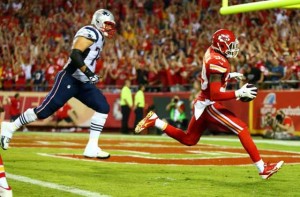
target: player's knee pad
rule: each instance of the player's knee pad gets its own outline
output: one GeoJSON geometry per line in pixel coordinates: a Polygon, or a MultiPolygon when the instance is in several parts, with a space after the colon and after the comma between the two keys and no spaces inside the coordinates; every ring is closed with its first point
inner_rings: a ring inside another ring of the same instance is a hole
{"type": "Polygon", "coordinates": [[[102,125],[104,125],[108,116],[108,114],[101,113],[95,112],[91,119],[92,124],[93,123],[96,123],[102,125]]]}
{"type": "Polygon", "coordinates": [[[27,109],[24,113],[24,116],[28,123],[31,122],[35,121],[37,118],[38,120],[38,118],[33,108],[31,108],[27,109]]]}

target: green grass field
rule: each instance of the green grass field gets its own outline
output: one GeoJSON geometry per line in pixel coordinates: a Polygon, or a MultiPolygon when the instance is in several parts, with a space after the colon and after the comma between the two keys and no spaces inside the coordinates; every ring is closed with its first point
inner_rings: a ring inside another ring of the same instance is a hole
{"type": "MultiPolygon", "coordinates": [[[[62,197],[81,196],[94,197],[101,196],[124,197],[158,197],[162,196],[179,197],[202,196],[224,197],[277,196],[295,197],[300,195],[299,181],[300,177],[300,165],[296,163],[286,163],[280,171],[268,180],[262,180],[258,175],[256,168],[249,161],[249,165],[227,165],[223,166],[205,165],[140,164],[116,162],[107,162],[90,160],[70,159],[52,156],[59,153],[81,155],[88,138],[88,133],[75,134],[71,133],[51,133],[31,132],[21,133],[17,132],[13,138],[10,149],[6,151],[1,151],[9,183],[13,189],[14,197],[62,197]],[[30,146],[28,139],[33,140],[35,145],[46,145],[38,147],[30,146]],[[58,149],[55,145],[61,145],[58,149]]],[[[223,154],[222,151],[206,153],[200,151],[204,145],[210,146],[242,148],[236,136],[203,137],[196,147],[186,147],[165,136],[125,136],[114,134],[103,134],[100,139],[101,147],[105,150],[110,152],[112,156],[134,155],[138,157],[165,159],[186,159],[216,157],[223,154]],[[169,147],[173,147],[177,150],[197,149],[200,153],[190,154],[150,154],[143,151],[144,147],[151,148],[151,144],[159,150],[164,150],[169,147]],[[137,148],[142,152],[127,150],[137,148]],[[119,141],[118,145],[112,144],[119,141]]],[[[263,140],[259,138],[254,138],[259,150],[275,150],[292,152],[300,155],[300,141],[287,141],[263,140]]],[[[230,157],[229,153],[224,152],[225,156],[230,157]]]]}

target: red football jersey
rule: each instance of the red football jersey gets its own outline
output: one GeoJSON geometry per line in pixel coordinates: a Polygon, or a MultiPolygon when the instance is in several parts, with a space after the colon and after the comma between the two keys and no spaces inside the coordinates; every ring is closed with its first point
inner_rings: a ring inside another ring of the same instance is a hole
{"type": "Polygon", "coordinates": [[[224,92],[227,84],[228,74],[230,71],[230,65],[228,61],[225,57],[220,54],[216,52],[210,47],[209,47],[204,56],[203,63],[203,65],[201,75],[201,94],[199,94],[198,99],[199,100],[203,101],[207,99],[211,100],[210,91],[209,81],[211,73],[212,74],[218,74],[216,73],[222,74],[221,85],[223,90],[219,90],[224,92]]]}
{"type": "Polygon", "coordinates": [[[72,110],[72,108],[67,102],[64,106],[59,109],[56,113],[56,117],[60,119],[63,119],[69,117],[68,112],[71,108],[72,110]]]}
{"type": "Polygon", "coordinates": [[[21,114],[21,103],[20,99],[17,99],[13,97],[10,99],[11,104],[9,109],[10,111],[10,115],[12,116],[16,116],[21,114]]]}

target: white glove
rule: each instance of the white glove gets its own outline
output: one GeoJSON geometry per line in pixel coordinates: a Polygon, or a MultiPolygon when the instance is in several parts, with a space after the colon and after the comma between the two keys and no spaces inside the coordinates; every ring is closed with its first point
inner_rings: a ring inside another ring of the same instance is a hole
{"type": "Polygon", "coordinates": [[[240,99],[242,97],[247,97],[252,99],[256,98],[257,92],[257,87],[254,86],[247,83],[244,85],[239,89],[235,91],[235,95],[237,99],[240,99]]]}
{"type": "Polygon", "coordinates": [[[86,68],[84,72],[83,72],[88,78],[91,84],[96,84],[100,79],[100,77],[94,73],[87,67],[86,68]]]}
{"type": "Polygon", "coordinates": [[[233,79],[231,78],[238,80],[244,80],[245,78],[246,77],[242,74],[237,72],[231,72],[233,73],[229,73],[229,79],[233,79]]]}
{"type": "Polygon", "coordinates": [[[89,77],[90,82],[91,84],[95,84],[99,82],[100,79],[98,75],[94,74],[94,75],[89,77]]]}

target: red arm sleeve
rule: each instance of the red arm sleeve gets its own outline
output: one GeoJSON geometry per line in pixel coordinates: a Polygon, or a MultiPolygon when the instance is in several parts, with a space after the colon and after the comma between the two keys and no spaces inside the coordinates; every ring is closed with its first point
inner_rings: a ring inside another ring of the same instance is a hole
{"type": "Polygon", "coordinates": [[[222,92],[220,91],[221,87],[221,82],[211,82],[210,85],[210,96],[212,101],[220,101],[234,99],[236,98],[235,93],[234,91],[228,91],[222,92]]]}

